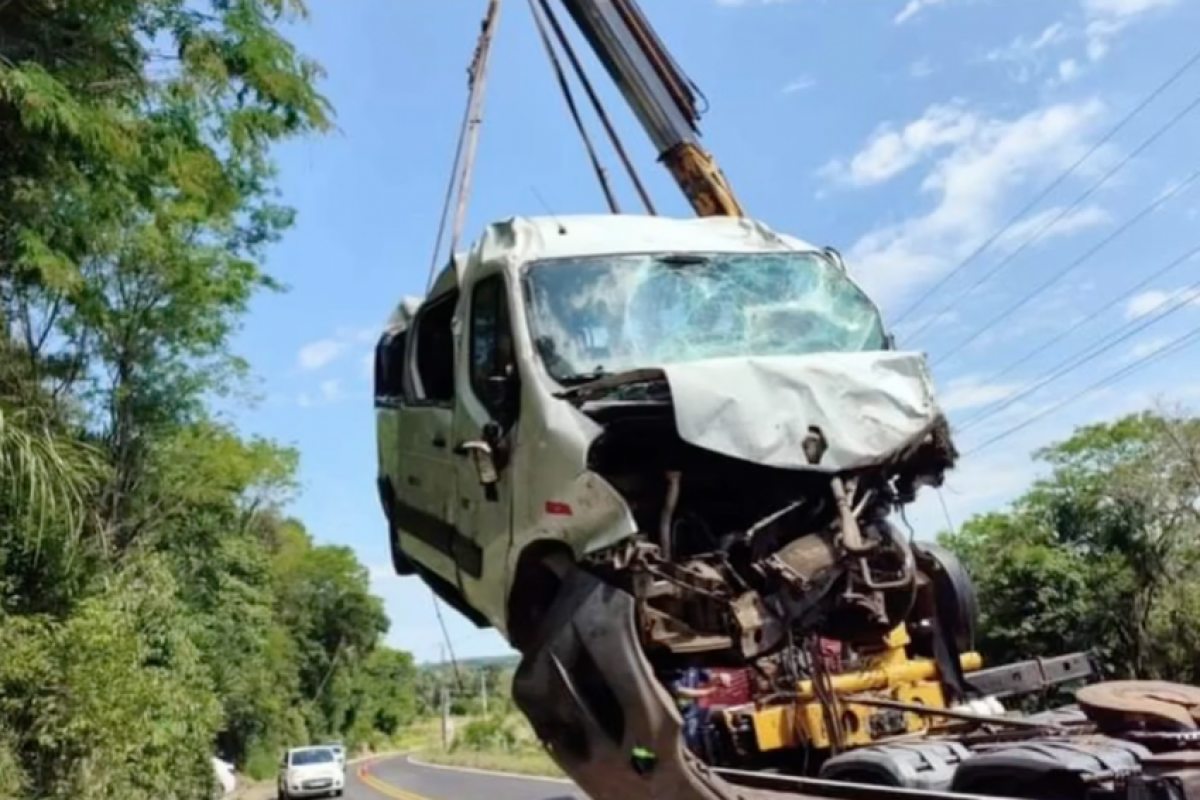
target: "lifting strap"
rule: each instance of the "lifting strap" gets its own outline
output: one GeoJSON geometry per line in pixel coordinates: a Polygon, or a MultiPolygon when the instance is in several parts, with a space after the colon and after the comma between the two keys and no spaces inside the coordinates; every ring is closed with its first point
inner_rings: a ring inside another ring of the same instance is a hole
{"type": "Polygon", "coordinates": [[[547,32],[545,24],[539,12],[534,0],[527,0],[539,36],[577,130],[582,140],[610,211],[615,214],[620,213],[619,205],[610,185],[603,165],[600,161],[576,105],[573,94],[547,32]]]}
{"type": "MultiPolygon", "coordinates": [[[[655,207],[604,106],[548,1],[549,0],[537,0],[543,14],[570,63],[575,74],[587,95],[593,109],[604,128],[610,143],[617,154],[648,214],[657,215],[655,207]]],[[[536,11],[534,11],[535,22],[541,27],[536,11]]],[[[529,0],[531,8],[535,0],[529,0]]]]}

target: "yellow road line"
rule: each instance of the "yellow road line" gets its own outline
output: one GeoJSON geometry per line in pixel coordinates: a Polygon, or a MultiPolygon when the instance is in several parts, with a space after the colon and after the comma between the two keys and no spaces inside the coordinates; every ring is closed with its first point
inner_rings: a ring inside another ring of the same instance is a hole
{"type": "Polygon", "coordinates": [[[394,800],[430,800],[420,795],[392,785],[371,774],[368,770],[368,763],[363,763],[357,770],[358,778],[364,785],[381,794],[394,800]]]}

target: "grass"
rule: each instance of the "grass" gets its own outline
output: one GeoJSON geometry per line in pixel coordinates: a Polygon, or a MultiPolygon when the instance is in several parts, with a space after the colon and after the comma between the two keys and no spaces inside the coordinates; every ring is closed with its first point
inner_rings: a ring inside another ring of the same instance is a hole
{"type": "Polygon", "coordinates": [[[454,718],[455,739],[448,751],[441,747],[440,723],[437,719],[424,721],[412,727],[403,738],[414,745],[412,749],[419,759],[432,764],[463,767],[534,776],[563,777],[563,773],[544,750],[526,720],[521,715],[510,714],[500,717],[454,718]]]}
{"type": "Polygon", "coordinates": [[[420,752],[417,756],[418,760],[433,764],[479,769],[525,775],[551,777],[564,777],[563,773],[546,753],[539,749],[523,749],[510,751],[498,750],[476,750],[458,749],[449,751],[433,750],[420,752]]]}

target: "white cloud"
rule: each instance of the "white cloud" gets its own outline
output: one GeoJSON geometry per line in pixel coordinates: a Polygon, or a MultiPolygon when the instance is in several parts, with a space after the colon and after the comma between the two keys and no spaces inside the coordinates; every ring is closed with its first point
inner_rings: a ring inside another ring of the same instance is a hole
{"type": "Polygon", "coordinates": [[[1094,63],[1104,58],[1110,52],[1112,40],[1140,16],[1177,5],[1180,0],[1081,0],[1086,22],[1084,29],[1087,58],[1094,63]]]}
{"type": "Polygon", "coordinates": [[[1008,64],[1010,77],[1019,82],[1028,82],[1043,72],[1050,62],[1049,50],[1070,45],[1083,45],[1077,56],[1062,57],[1054,64],[1055,76],[1050,82],[1051,87],[1075,80],[1083,74],[1086,62],[1094,64],[1107,56],[1116,37],[1143,16],[1177,5],[1181,0],[1080,0],[1073,13],[1063,20],[1052,23],[1036,35],[1020,35],[1006,45],[989,51],[984,57],[985,61],[1008,64]]]}
{"type": "Polygon", "coordinates": [[[934,74],[936,68],[932,61],[927,57],[923,57],[911,63],[908,69],[908,73],[910,77],[916,80],[921,80],[934,74]]]}
{"type": "Polygon", "coordinates": [[[313,371],[324,367],[339,359],[354,346],[373,342],[378,336],[378,327],[343,327],[337,329],[333,336],[311,342],[300,348],[297,355],[297,364],[303,371],[313,371]]]}
{"type": "Polygon", "coordinates": [[[337,379],[326,379],[317,385],[315,391],[303,391],[296,396],[296,404],[303,408],[311,408],[332,405],[348,399],[349,395],[344,389],[341,381],[337,379]]]}
{"type": "Polygon", "coordinates": [[[816,80],[808,75],[801,75],[784,86],[781,92],[789,94],[803,91],[816,86],[816,80]]]}
{"type": "Polygon", "coordinates": [[[894,23],[898,25],[903,24],[911,19],[926,9],[942,4],[946,0],[908,0],[904,7],[898,12],[894,18],[894,23]]]}
{"type": "MultiPolygon", "coordinates": [[[[1042,184],[1080,159],[1105,108],[1098,100],[1044,106],[1014,119],[989,118],[965,109],[934,106],[903,131],[926,131],[924,136],[898,134],[893,131],[873,137],[845,171],[851,183],[868,184],[893,176],[938,148],[946,151],[935,160],[920,184],[920,193],[933,201],[929,210],[867,232],[847,250],[850,267],[881,301],[892,300],[945,272],[996,232],[1015,192],[1024,189],[1032,182],[1042,184]]],[[[1047,232],[1062,236],[1096,220],[1095,211],[1087,211],[1069,226],[1047,232]]]]}
{"type": "Polygon", "coordinates": [[[1176,5],[1179,0],[1083,0],[1083,5],[1085,12],[1094,17],[1104,17],[1116,19],[1124,19],[1142,14],[1151,11],[1176,5]]]}
{"type": "Polygon", "coordinates": [[[835,160],[825,165],[821,170],[822,175],[833,180],[855,186],[868,186],[884,182],[897,176],[937,150],[962,143],[974,136],[980,123],[979,118],[958,106],[946,104],[931,106],[922,117],[909,123],[899,130],[886,124],[874,133],[864,148],[853,157],[848,164],[835,160]]]}
{"type": "Polygon", "coordinates": [[[1065,83],[1075,79],[1080,73],[1081,68],[1078,62],[1072,58],[1059,61],[1058,70],[1058,81],[1065,83]]]}
{"type": "Polygon", "coordinates": [[[322,399],[327,402],[333,402],[339,399],[342,395],[340,383],[337,379],[329,379],[321,382],[319,386],[322,399]]]}
{"type": "Polygon", "coordinates": [[[1111,214],[1098,206],[1090,205],[1068,211],[1063,207],[1052,207],[1025,218],[1015,223],[996,239],[992,246],[995,250],[1012,251],[1037,238],[1049,235],[1068,236],[1108,224],[1113,220],[1111,214]]]}
{"type": "Polygon", "coordinates": [[[988,62],[1010,64],[1010,76],[1019,83],[1031,80],[1041,69],[1045,60],[1044,51],[1065,41],[1068,37],[1067,26],[1062,22],[1055,22],[1043,29],[1038,35],[1031,37],[1022,35],[1015,38],[1006,45],[989,51],[984,58],[988,62]]]}
{"type": "Polygon", "coordinates": [[[1155,354],[1174,341],[1171,337],[1155,337],[1138,343],[1130,348],[1129,355],[1131,361],[1139,361],[1155,354]]]}
{"type": "Polygon", "coordinates": [[[337,359],[345,349],[346,343],[333,339],[322,339],[304,345],[298,352],[297,361],[300,368],[307,371],[315,370],[325,366],[337,359]]]}
{"type": "Polygon", "coordinates": [[[989,405],[1013,395],[1021,388],[1021,384],[1011,383],[990,383],[977,376],[965,376],[950,380],[938,394],[938,403],[946,413],[967,410],[989,405]]]}
{"type": "Polygon", "coordinates": [[[1192,289],[1176,289],[1171,291],[1157,290],[1149,290],[1133,296],[1126,304],[1125,315],[1127,319],[1134,319],[1160,311],[1166,311],[1168,307],[1173,307],[1178,303],[1200,306],[1200,290],[1192,289]]]}

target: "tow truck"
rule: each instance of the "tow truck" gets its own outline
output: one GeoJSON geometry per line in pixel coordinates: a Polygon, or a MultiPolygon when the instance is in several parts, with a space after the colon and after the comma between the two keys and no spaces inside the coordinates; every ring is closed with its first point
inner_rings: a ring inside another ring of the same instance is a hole
{"type": "MultiPolygon", "coordinates": [[[[376,348],[375,401],[378,437],[378,488],[397,574],[415,576],[476,625],[494,627],[522,654],[513,697],[554,760],[594,800],[744,800],[770,798],[1014,797],[1041,800],[1200,798],[1200,688],[1157,682],[1100,680],[1092,654],[1078,653],[986,667],[975,650],[976,600],[970,578],[952,553],[903,533],[894,519],[928,487],[938,487],[959,458],[923,353],[901,350],[836,249],[799,240],[748,216],[700,137],[689,85],[633,0],[559,0],[644,128],[696,215],[692,220],[628,214],[516,217],[495,222],[439,271],[426,296],[401,299],[376,348]],[[1007,710],[1004,702],[1079,683],[1073,702],[1030,715],[1007,710]]],[[[531,0],[531,9],[561,31],[549,0],[531,0]]],[[[493,0],[483,34],[494,29],[493,0]]]]}

